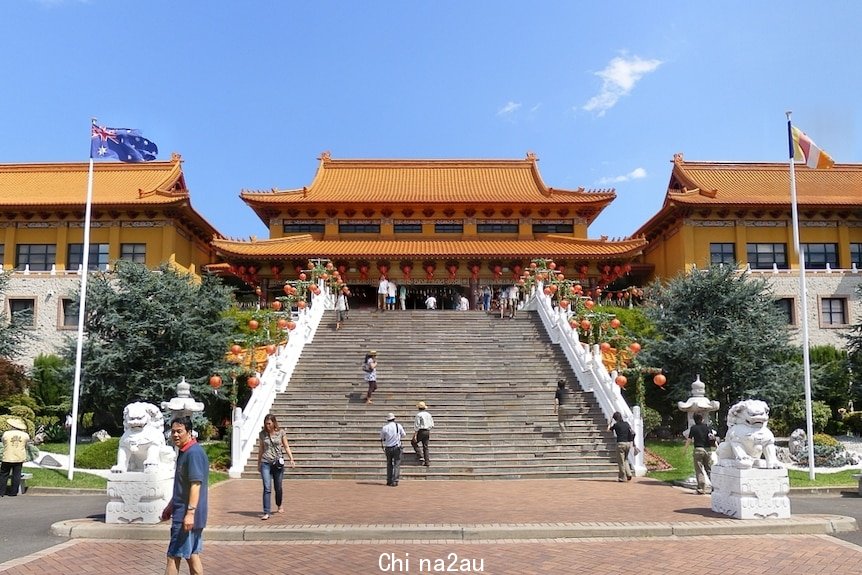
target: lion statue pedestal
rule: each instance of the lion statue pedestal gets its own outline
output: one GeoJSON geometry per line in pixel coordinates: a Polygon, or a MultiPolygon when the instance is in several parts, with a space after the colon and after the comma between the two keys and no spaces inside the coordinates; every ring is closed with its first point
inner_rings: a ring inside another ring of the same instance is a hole
{"type": "Polygon", "coordinates": [[[123,412],[124,432],[121,438],[116,465],[111,468],[112,474],[107,486],[108,502],[106,508],[106,523],[137,523],[154,524],[159,523],[161,513],[171,499],[175,467],[175,454],[173,449],[166,445],[164,430],[164,415],[154,404],[136,402],[127,405],[123,412]]]}
{"type": "Polygon", "coordinates": [[[712,510],[739,519],[790,518],[789,481],[787,470],[778,463],[773,433],[768,428],[769,408],[765,402],[757,400],[747,400],[738,403],[730,408],[727,419],[728,429],[725,439],[716,451],[718,461],[711,470],[712,494],[712,510]]]}

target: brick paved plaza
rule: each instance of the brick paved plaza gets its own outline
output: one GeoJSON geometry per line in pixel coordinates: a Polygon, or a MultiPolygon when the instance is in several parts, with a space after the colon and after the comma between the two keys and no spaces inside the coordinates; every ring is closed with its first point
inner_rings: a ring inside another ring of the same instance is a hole
{"type": "MultiPolygon", "coordinates": [[[[260,483],[255,480],[230,480],[211,489],[211,512],[203,557],[207,574],[312,574],[445,573],[541,574],[550,573],[690,574],[695,571],[716,574],[821,574],[857,572],[862,561],[862,549],[823,534],[793,534],[794,521],[814,518],[815,529],[827,516],[798,516],[776,523],[729,519],[711,512],[709,498],[641,477],[625,485],[611,481],[556,480],[497,481],[408,481],[393,489],[379,483],[344,481],[285,481],[287,513],[260,521],[260,483]],[[462,528],[462,536],[455,539],[413,537],[429,526],[462,528]],[[566,527],[596,528],[604,537],[554,538],[555,530],[566,527]],[[467,540],[463,534],[472,527],[477,534],[512,528],[512,537],[467,540]],[[318,529],[327,536],[305,542],[287,532],[304,527],[318,529]],[[370,539],[350,537],[368,528],[385,529],[394,536],[370,539]],[[689,535],[647,536],[650,528],[669,526],[689,535]],[[727,534],[753,528],[766,532],[743,535],[727,534]],[[519,530],[545,533],[528,539],[519,530]]],[[[0,565],[0,573],[28,575],[65,573],[114,574],[120,562],[124,573],[162,574],[167,538],[167,524],[143,527],[145,540],[128,526],[110,526],[91,519],[72,523],[101,530],[100,539],[74,538],[42,552],[0,565]]]]}

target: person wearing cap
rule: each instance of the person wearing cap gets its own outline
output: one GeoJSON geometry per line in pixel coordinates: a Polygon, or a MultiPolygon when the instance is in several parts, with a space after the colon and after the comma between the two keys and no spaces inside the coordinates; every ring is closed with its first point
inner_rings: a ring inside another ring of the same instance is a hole
{"type": "Polygon", "coordinates": [[[419,461],[420,465],[429,466],[430,462],[428,448],[430,437],[430,432],[434,425],[433,417],[427,410],[426,402],[420,401],[416,406],[418,411],[414,418],[414,434],[410,442],[419,461]],[[422,447],[421,453],[419,448],[420,442],[422,447]]]}
{"type": "Polygon", "coordinates": [[[3,456],[0,465],[0,497],[6,495],[7,482],[11,474],[11,489],[10,496],[17,496],[20,488],[21,475],[23,464],[27,459],[27,447],[31,440],[27,430],[26,422],[18,418],[8,418],[7,423],[10,428],[2,434],[3,456]]]}
{"type": "Polygon", "coordinates": [[[386,455],[387,461],[387,486],[397,486],[400,478],[400,465],[402,450],[401,440],[407,435],[403,426],[395,421],[396,417],[391,411],[386,417],[386,424],[381,428],[380,435],[381,445],[386,455]]]}
{"type": "Polygon", "coordinates": [[[363,361],[364,380],[367,382],[367,392],[365,402],[367,404],[373,403],[372,399],[372,395],[377,388],[377,375],[376,371],[377,363],[377,350],[370,350],[366,355],[363,361]]]}

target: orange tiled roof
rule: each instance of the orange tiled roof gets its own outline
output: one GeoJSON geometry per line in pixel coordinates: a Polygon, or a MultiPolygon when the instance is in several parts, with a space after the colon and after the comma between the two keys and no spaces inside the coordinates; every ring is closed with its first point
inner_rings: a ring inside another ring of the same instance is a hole
{"type": "Polygon", "coordinates": [[[550,235],[541,240],[333,240],[314,240],[309,234],[284,238],[251,241],[213,240],[212,244],[223,257],[262,259],[304,257],[356,258],[385,256],[393,258],[452,257],[538,257],[542,256],[580,258],[623,258],[637,256],[648,243],[642,238],[619,240],[592,240],[550,235]]]}
{"type": "MultiPolygon", "coordinates": [[[[742,163],[688,162],[678,158],[674,165],[666,202],[690,205],[729,205],[764,206],[790,204],[790,179],[788,163],[742,163]]],[[[862,197],[862,164],[837,164],[833,169],[811,169],[798,164],[795,169],[798,205],[858,206],[862,197]]]]}
{"type": "MultiPolygon", "coordinates": [[[[93,205],[140,205],[167,204],[187,201],[189,197],[178,155],[172,161],[139,163],[99,162],[94,165],[93,205]]],[[[89,163],[37,163],[33,164],[0,164],[0,206],[43,207],[56,206],[83,206],[86,198],[89,163]]]]}
{"type": "Polygon", "coordinates": [[[540,176],[535,155],[530,154],[523,160],[484,160],[478,159],[460,160],[352,159],[334,160],[325,152],[321,157],[317,173],[309,187],[290,190],[274,190],[266,192],[243,191],[240,196],[251,205],[271,206],[277,204],[344,202],[371,203],[489,203],[510,202],[522,204],[593,204],[603,207],[612,201],[616,195],[613,189],[591,191],[554,189],[546,186],[540,176]]]}
{"type": "MultiPolygon", "coordinates": [[[[679,153],[674,159],[672,172],[664,203],[660,211],[638,229],[633,236],[648,236],[681,209],[717,207],[734,208],[774,208],[790,206],[790,176],[788,163],[696,162],[685,161],[679,153]]],[[[858,207],[862,201],[862,164],[837,164],[831,169],[811,169],[797,163],[795,170],[798,206],[802,207],[809,206],[842,208],[858,207]]]]}

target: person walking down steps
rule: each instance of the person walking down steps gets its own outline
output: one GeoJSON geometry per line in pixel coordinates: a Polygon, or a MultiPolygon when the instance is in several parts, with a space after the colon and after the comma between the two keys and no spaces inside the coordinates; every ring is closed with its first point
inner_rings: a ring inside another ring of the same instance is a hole
{"type": "Polygon", "coordinates": [[[367,391],[365,401],[366,405],[373,403],[372,396],[377,387],[377,374],[376,370],[377,364],[377,350],[370,350],[365,357],[362,367],[364,374],[364,379],[367,384],[367,391]]]}
{"type": "Polygon", "coordinates": [[[427,407],[425,401],[420,401],[416,406],[418,410],[414,418],[414,433],[411,440],[411,444],[421,465],[430,466],[429,452],[428,448],[430,437],[430,432],[434,425],[433,416],[427,411],[427,407]]]}

